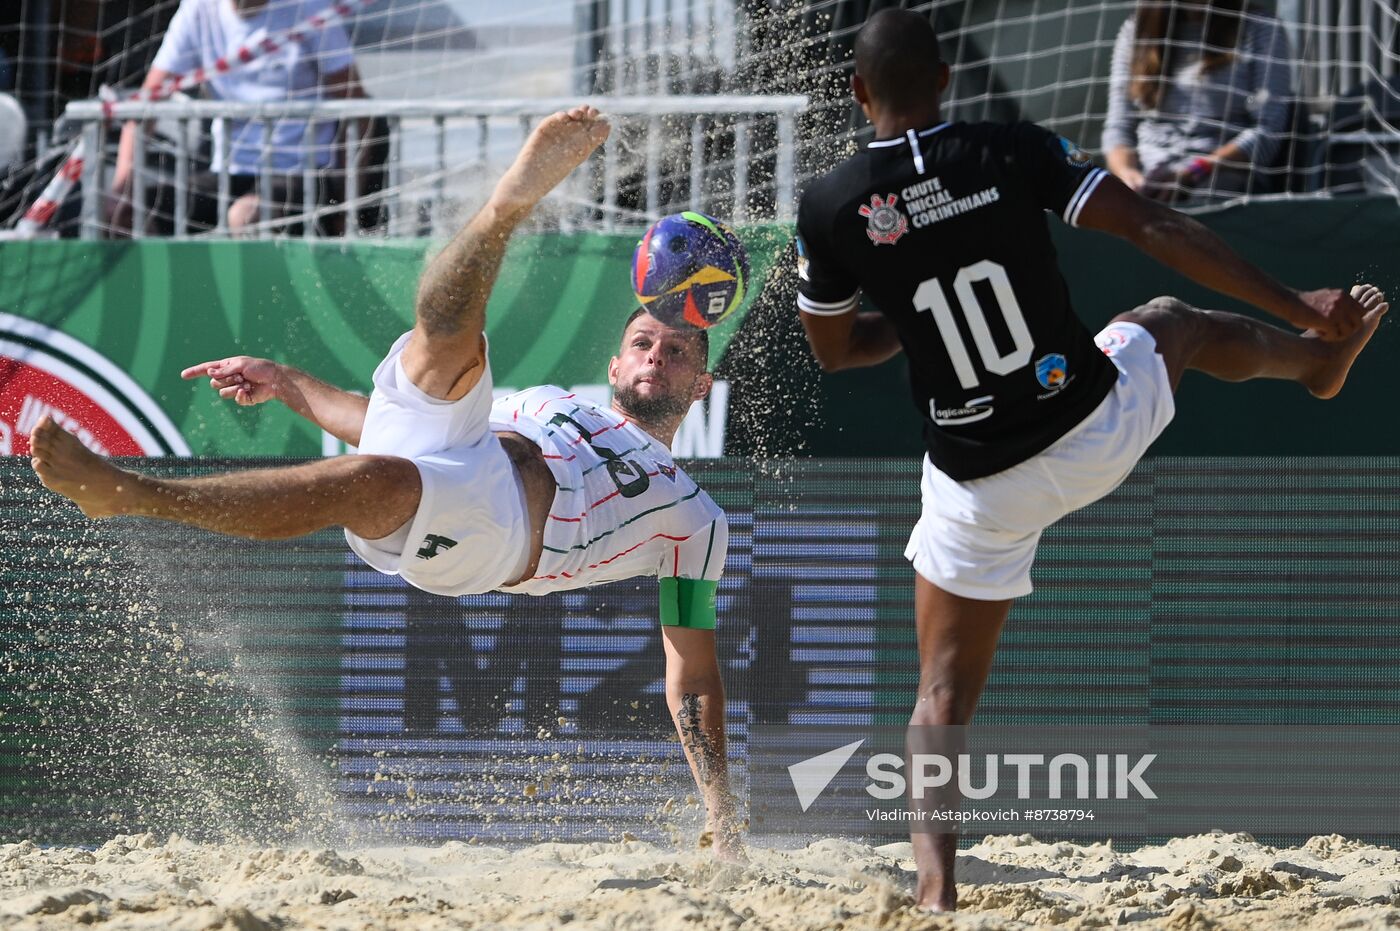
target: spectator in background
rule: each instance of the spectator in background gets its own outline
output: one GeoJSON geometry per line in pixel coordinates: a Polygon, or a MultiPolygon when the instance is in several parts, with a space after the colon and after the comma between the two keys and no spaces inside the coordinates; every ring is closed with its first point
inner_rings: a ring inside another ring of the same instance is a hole
{"type": "Polygon", "coordinates": [[[1272,165],[1287,129],[1292,88],[1292,52],[1282,27],[1275,17],[1248,7],[1245,0],[1138,0],[1136,12],[1121,28],[1113,51],[1108,108],[1102,139],[1108,169],[1134,191],[1164,202],[1200,202],[1248,193],[1253,169],[1272,165]]]}
{"type": "MultiPolygon", "coordinates": [[[[225,74],[212,74],[215,61],[221,57],[236,58],[235,51],[281,33],[329,5],[329,0],[182,0],[142,86],[150,90],[202,66],[212,73],[204,91],[214,99],[252,103],[284,100],[364,98],[346,29],[336,22],[306,35],[225,74]]],[[[258,176],[266,171],[260,190],[271,199],[271,215],[281,217],[303,213],[303,171],[309,156],[315,159],[319,189],[311,201],[322,205],[340,200],[342,187],[336,148],[337,124],[333,121],[317,122],[312,137],[304,120],[282,119],[268,122],[233,120],[226,121],[227,140],[218,121],[214,122],[210,171],[191,173],[190,232],[203,231],[217,226],[218,176],[227,156],[230,200],[227,219],[233,233],[257,222],[261,212],[258,176]]],[[[113,187],[117,205],[112,224],[118,230],[129,229],[136,121],[123,126],[113,187]]],[[[169,216],[173,202],[172,192],[162,191],[155,212],[169,216]]]]}

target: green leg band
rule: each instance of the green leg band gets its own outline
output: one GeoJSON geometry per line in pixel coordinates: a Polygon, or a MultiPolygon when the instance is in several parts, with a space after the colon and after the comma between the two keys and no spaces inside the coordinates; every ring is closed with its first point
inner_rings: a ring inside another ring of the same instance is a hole
{"type": "Polygon", "coordinates": [[[668,577],[659,578],[660,588],[660,621],[662,625],[711,630],[716,627],[716,581],[668,577]]]}

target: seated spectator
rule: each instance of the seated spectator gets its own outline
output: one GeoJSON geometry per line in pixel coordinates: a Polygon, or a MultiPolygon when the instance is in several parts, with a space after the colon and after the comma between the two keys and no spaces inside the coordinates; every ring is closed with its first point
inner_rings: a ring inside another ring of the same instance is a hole
{"type": "Polygon", "coordinates": [[[1101,142],[1109,170],[1131,188],[1155,199],[1171,203],[1200,202],[1233,197],[1249,191],[1252,168],[1271,165],[1286,132],[1292,88],[1292,54],[1283,29],[1274,16],[1246,7],[1246,0],[1138,0],[1136,13],[1122,26],[1113,51],[1108,108],[1101,142]]]}
{"type": "MultiPolygon", "coordinates": [[[[234,60],[238,49],[280,34],[328,5],[331,0],[181,0],[142,87],[152,89],[202,66],[212,72],[203,92],[215,99],[246,102],[364,97],[346,31],[340,23],[310,30],[298,41],[289,41],[273,53],[260,50],[252,62],[223,74],[214,73],[214,64],[221,56],[234,60]]],[[[227,156],[230,200],[225,218],[232,233],[257,222],[261,214],[258,178],[263,175],[261,190],[271,199],[271,216],[284,217],[303,213],[303,173],[310,153],[317,168],[318,189],[311,202],[322,205],[340,201],[343,187],[335,145],[338,128],[336,121],[316,121],[314,135],[308,133],[307,120],[281,119],[272,121],[232,120],[214,122],[210,169],[206,172],[192,172],[189,196],[190,233],[206,231],[217,226],[218,177],[227,156]]],[[[113,187],[118,206],[112,224],[119,231],[129,228],[136,121],[123,126],[113,187]]],[[[154,214],[164,214],[168,230],[174,192],[164,190],[156,200],[154,214]]]]}

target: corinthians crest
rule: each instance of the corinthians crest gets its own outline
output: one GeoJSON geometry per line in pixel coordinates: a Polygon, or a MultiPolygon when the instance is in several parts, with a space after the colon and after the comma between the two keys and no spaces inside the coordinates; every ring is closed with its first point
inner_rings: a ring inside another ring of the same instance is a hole
{"type": "Polygon", "coordinates": [[[860,206],[858,211],[861,216],[868,218],[867,234],[874,244],[894,244],[908,231],[908,221],[902,212],[895,208],[899,198],[894,194],[889,194],[886,198],[882,198],[878,194],[872,196],[869,204],[860,206]]]}

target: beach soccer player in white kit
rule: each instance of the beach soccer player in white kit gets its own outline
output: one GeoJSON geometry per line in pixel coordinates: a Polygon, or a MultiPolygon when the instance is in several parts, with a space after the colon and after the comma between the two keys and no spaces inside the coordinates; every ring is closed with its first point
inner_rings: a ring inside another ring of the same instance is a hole
{"type": "Polygon", "coordinates": [[[484,328],[486,306],[508,239],[534,206],[605,140],[610,126],[593,107],[579,107],[547,117],[536,128],[484,207],[426,268],[417,294],[414,329],[399,339],[376,370],[369,399],[334,387],[289,366],[241,355],[185,369],[185,378],[208,377],[220,395],[247,406],[277,399],[360,452],[297,466],[178,480],[158,479],[114,467],[46,417],[32,432],[33,465],[44,485],[76,502],[87,516],[144,515],[254,539],[286,538],[342,526],[352,549],[372,567],[444,596],[496,591],[541,594],[640,576],[659,577],[668,707],[708,812],[717,856],[742,858],[738,822],[727,780],[723,693],[715,647],[715,593],[727,553],[726,516],[672,459],[668,446],[692,403],[709,392],[708,337],[702,330],[675,330],[640,310],[625,322],[620,349],[608,366],[615,400],[606,408],[554,387],[538,387],[494,401],[484,328]]]}

